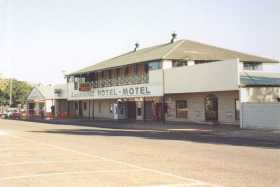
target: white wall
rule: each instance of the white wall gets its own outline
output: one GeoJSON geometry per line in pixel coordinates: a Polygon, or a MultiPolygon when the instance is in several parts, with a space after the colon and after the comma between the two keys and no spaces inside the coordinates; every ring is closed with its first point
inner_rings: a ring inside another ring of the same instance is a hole
{"type": "Polygon", "coordinates": [[[217,91],[221,91],[238,90],[239,74],[238,67],[239,69],[239,59],[230,60],[208,63],[195,65],[191,66],[177,67],[170,69],[164,70],[165,86],[165,93],[183,93],[202,92],[217,91]]]}
{"type": "Polygon", "coordinates": [[[114,102],[114,100],[95,100],[94,103],[94,114],[95,118],[114,119],[113,118],[113,113],[109,111],[111,107],[114,102]]]}
{"type": "Polygon", "coordinates": [[[275,129],[280,129],[280,104],[274,103],[242,103],[241,106],[241,128],[250,128],[275,129]]]}
{"type": "MultiPolygon", "coordinates": [[[[170,121],[188,121],[201,122],[205,122],[205,98],[209,93],[191,93],[187,94],[174,94],[166,96],[166,101],[168,105],[168,112],[166,116],[166,119],[170,121]],[[176,100],[185,100],[187,101],[188,109],[188,119],[177,119],[176,116],[176,100]]],[[[235,116],[235,100],[238,99],[238,91],[227,91],[225,92],[211,92],[211,94],[213,94],[217,96],[218,100],[218,121],[222,123],[239,124],[239,121],[236,121],[235,116]]]]}

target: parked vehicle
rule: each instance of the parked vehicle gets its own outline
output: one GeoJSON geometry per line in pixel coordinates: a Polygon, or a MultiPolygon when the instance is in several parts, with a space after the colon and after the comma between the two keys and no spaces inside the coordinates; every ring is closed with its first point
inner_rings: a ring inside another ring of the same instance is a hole
{"type": "Polygon", "coordinates": [[[14,114],[16,117],[16,113],[19,113],[17,108],[8,108],[5,112],[1,114],[1,118],[7,118],[5,119],[9,118],[13,118],[14,114]]]}

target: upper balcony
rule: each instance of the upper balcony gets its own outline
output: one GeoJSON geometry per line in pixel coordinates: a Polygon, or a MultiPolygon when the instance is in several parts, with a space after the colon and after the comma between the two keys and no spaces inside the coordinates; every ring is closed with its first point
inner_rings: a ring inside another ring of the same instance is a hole
{"type": "Polygon", "coordinates": [[[74,83],[74,90],[80,90],[81,85],[82,85],[82,89],[89,90],[96,88],[100,88],[120,86],[133,85],[141,84],[145,84],[149,83],[149,72],[155,70],[160,69],[162,64],[158,61],[154,61],[156,62],[151,62],[135,64],[132,64],[120,67],[116,67],[116,68],[93,72],[91,72],[84,74],[72,76],[68,78],[68,82],[74,83]]]}
{"type": "Polygon", "coordinates": [[[101,79],[93,80],[85,77],[75,78],[71,78],[71,80],[68,80],[68,99],[70,100],[107,99],[130,97],[140,97],[163,96],[163,83],[162,77],[163,69],[156,70],[150,71],[147,74],[145,73],[134,75],[122,76],[114,78],[106,79],[101,79]]]}
{"type": "Polygon", "coordinates": [[[111,87],[118,86],[131,85],[140,84],[144,84],[149,82],[149,78],[148,74],[143,74],[139,75],[132,75],[123,77],[119,77],[108,79],[97,80],[92,82],[90,82],[92,88],[96,88],[111,87]]]}

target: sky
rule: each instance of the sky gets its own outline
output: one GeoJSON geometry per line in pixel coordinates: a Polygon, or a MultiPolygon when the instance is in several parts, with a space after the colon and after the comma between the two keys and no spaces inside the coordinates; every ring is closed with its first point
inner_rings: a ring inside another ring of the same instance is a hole
{"type": "Polygon", "coordinates": [[[138,42],[141,48],[168,42],[172,32],[176,32],[179,39],[188,39],[270,58],[280,60],[280,0],[274,0],[142,0],[57,0],[0,0],[0,74],[35,83],[53,84],[65,82],[63,72],[71,72],[134,49],[134,43],[138,42]]]}

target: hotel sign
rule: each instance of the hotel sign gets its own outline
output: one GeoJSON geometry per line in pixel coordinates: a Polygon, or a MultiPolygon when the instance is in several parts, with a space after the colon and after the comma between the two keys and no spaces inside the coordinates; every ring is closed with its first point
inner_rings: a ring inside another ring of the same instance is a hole
{"type": "Polygon", "coordinates": [[[137,96],[141,95],[143,96],[147,95],[151,95],[151,92],[147,86],[135,87],[136,86],[132,87],[118,89],[114,88],[104,89],[98,89],[97,92],[97,96],[100,97],[117,96],[137,96]]]}
{"type": "Polygon", "coordinates": [[[114,87],[102,88],[96,88],[90,91],[81,91],[83,92],[78,91],[74,91],[70,94],[70,98],[68,99],[74,99],[72,100],[79,99],[99,99],[120,98],[135,97],[156,96],[162,96],[162,87],[160,86],[152,86],[148,84],[142,84],[140,85],[119,86],[114,87]]]}

